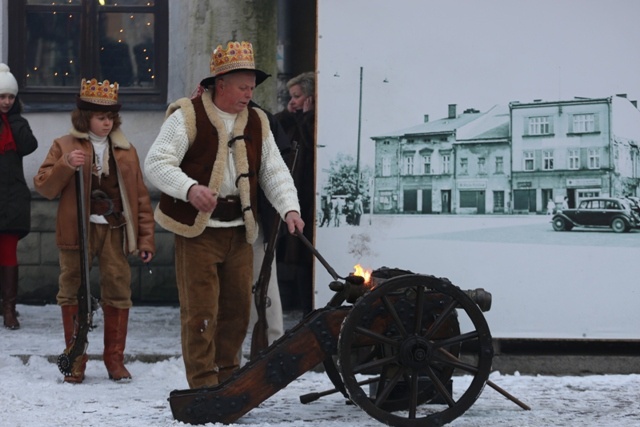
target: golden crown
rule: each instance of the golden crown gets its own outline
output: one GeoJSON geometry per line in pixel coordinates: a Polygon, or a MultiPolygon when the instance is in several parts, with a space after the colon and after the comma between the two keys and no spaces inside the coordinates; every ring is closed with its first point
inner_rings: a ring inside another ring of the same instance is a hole
{"type": "Polygon", "coordinates": [[[214,50],[211,57],[210,66],[211,76],[215,77],[229,72],[234,70],[245,69],[255,69],[253,48],[251,43],[244,41],[240,42],[232,41],[227,44],[226,50],[222,45],[218,45],[214,50]]]}
{"type": "Polygon", "coordinates": [[[116,81],[112,85],[107,79],[100,83],[94,78],[89,81],[86,79],[82,79],[81,87],[79,96],[82,101],[100,105],[112,105],[117,104],[119,85],[116,81]]]}

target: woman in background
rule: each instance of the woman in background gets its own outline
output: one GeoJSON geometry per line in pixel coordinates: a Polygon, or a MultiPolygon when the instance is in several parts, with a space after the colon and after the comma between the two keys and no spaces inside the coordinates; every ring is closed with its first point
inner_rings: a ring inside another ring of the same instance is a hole
{"type": "Polygon", "coordinates": [[[2,300],[2,311],[5,327],[14,330],[20,327],[15,308],[18,290],[18,270],[17,249],[18,241],[30,233],[30,210],[31,194],[25,180],[23,168],[23,157],[35,151],[38,144],[26,119],[21,115],[22,107],[18,97],[18,84],[7,65],[0,62],[0,281],[2,300]]]}
{"type": "MultiPolygon", "coordinates": [[[[296,164],[292,174],[300,202],[301,216],[307,226],[304,230],[304,235],[309,241],[313,241],[315,214],[315,127],[315,72],[305,72],[291,79],[287,82],[290,98],[287,108],[275,115],[291,142],[296,142],[298,148],[296,164]]],[[[302,309],[305,314],[313,310],[313,255],[296,236],[286,235],[279,243],[277,254],[279,265],[286,269],[285,279],[283,285],[286,293],[290,294],[295,305],[302,309]]]]}

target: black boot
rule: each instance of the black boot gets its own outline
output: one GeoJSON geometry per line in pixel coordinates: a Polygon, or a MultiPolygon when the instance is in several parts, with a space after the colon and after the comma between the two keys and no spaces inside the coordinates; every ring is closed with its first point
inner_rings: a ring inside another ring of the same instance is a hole
{"type": "Polygon", "coordinates": [[[17,314],[15,309],[17,297],[18,285],[18,266],[0,266],[0,279],[2,290],[2,309],[4,320],[4,326],[9,329],[13,330],[18,329],[20,325],[17,319],[17,314]]]}

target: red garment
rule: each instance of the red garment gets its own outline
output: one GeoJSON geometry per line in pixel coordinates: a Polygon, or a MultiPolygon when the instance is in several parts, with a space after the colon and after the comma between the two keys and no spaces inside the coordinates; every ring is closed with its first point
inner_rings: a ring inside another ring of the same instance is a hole
{"type": "Polygon", "coordinates": [[[7,151],[17,151],[16,144],[9,124],[8,119],[6,114],[1,114],[2,118],[2,125],[0,129],[0,154],[3,154],[7,151]]]}
{"type": "Polygon", "coordinates": [[[14,266],[18,265],[17,258],[17,247],[19,239],[20,238],[18,234],[10,234],[0,234],[0,266],[14,266]]]}

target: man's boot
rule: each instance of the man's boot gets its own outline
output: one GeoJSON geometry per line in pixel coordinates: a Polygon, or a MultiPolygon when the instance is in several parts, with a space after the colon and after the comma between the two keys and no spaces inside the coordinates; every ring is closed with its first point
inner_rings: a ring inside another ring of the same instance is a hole
{"type": "MultiPolygon", "coordinates": [[[[65,349],[69,349],[73,346],[78,328],[77,319],[78,309],[78,305],[66,305],[61,306],[65,343],[65,349]]],[[[86,365],[88,358],[87,354],[83,354],[81,358],[76,361],[72,367],[70,376],[64,376],[64,382],[73,383],[80,383],[84,380],[86,365]]]]}
{"type": "Polygon", "coordinates": [[[124,351],[126,343],[129,309],[120,309],[107,305],[103,305],[104,323],[104,350],[103,359],[110,379],[117,381],[124,379],[131,379],[131,375],[124,365],[124,351]]]}
{"type": "Polygon", "coordinates": [[[15,307],[17,298],[18,286],[18,265],[13,266],[0,266],[0,277],[2,292],[2,309],[4,320],[4,326],[9,329],[13,330],[18,329],[20,325],[17,319],[15,307]]]}

